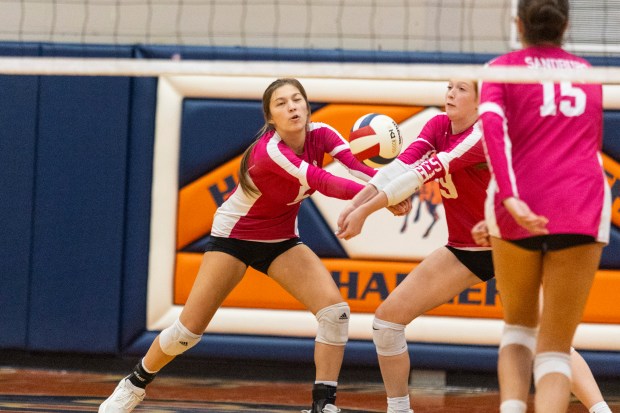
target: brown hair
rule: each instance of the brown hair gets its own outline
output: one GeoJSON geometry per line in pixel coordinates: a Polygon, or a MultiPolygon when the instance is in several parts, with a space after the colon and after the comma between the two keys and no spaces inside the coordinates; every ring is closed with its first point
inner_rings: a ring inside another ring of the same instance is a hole
{"type": "Polygon", "coordinates": [[[518,16],[523,25],[523,37],[526,43],[532,45],[537,45],[546,43],[550,43],[558,46],[562,44],[563,36],[568,24],[569,16],[569,0],[519,0],[518,7],[518,16]]]}
{"type": "Polygon", "coordinates": [[[306,92],[303,86],[297,79],[291,78],[281,78],[272,82],[264,91],[262,99],[262,106],[265,123],[258,132],[255,140],[244,152],[241,161],[239,171],[239,184],[244,193],[258,195],[258,190],[250,181],[248,175],[248,165],[251,152],[254,147],[265,133],[271,130],[275,130],[275,126],[270,122],[271,118],[271,113],[270,106],[272,95],[276,90],[285,85],[291,85],[298,89],[306,103],[308,111],[308,120],[311,111],[306,92]]]}

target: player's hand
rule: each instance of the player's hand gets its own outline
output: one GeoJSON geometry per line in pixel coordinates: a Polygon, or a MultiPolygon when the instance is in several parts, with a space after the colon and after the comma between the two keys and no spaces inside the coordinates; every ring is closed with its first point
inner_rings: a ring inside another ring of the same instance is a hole
{"type": "Polygon", "coordinates": [[[503,204],[511,215],[519,225],[525,229],[533,235],[544,235],[550,233],[546,227],[548,222],[548,218],[534,213],[525,202],[515,197],[511,197],[504,200],[503,204]]]}
{"type": "Polygon", "coordinates": [[[486,222],[483,220],[474,225],[471,231],[471,234],[476,244],[483,247],[489,247],[491,246],[490,242],[490,238],[486,222]]]}
{"type": "Polygon", "coordinates": [[[387,209],[391,212],[392,212],[394,216],[403,216],[407,214],[411,211],[412,207],[411,199],[407,197],[407,199],[402,201],[398,204],[392,206],[388,206],[387,209]]]}
{"type": "Polygon", "coordinates": [[[341,212],[338,218],[337,222],[337,226],[338,228],[336,233],[337,235],[344,226],[345,221],[351,212],[353,212],[356,208],[356,206],[352,203],[354,202],[348,202],[344,209],[341,212]]]}
{"type": "Polygon", "coordinates": [[[368,215],[364,213],[363,208],[356,208],[348,214],[346,218],[343,221],[341,225],[340,224],[336,233],[336,236],[341,239],[348,240],[355,236],[360,234],[366,219],[368,215]]]}

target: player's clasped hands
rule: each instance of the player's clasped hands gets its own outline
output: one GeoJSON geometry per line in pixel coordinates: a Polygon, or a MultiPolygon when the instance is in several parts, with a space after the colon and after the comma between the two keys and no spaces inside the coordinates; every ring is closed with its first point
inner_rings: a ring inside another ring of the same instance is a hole
{"type": "MultiPolygon", "coordinates": [[[[364,204],[356,206],[350,201],[340,214],[337,223],[338,227],[336,233],[335,233],[338,238],[348,240],[360,234],[366,219],[373,211],[372,209],[366,208],[364,204]]],[[[394,216],[402,216],[408,214],[413,206],[409,198],[395,205],[386,207],[394,216]]]]}
{"type": "Polygon", "coordinates": [[[402,201],[398,204],[392,206],[388,206],[387,209],[395,216],[403,216],[407,214],[411,211],[412,207],[412,205],[411,198],[408,198],[403,201],[402,201]]]}
{"type": "Polygon", "coordinates": [[[363,207],[357,207],[350,203],[340,214],[337,223],[338,227],[336,233],[337,238],[348,240],[357,235],[360,234],[365,221],[368,215],[363,213],[363,207]]]}

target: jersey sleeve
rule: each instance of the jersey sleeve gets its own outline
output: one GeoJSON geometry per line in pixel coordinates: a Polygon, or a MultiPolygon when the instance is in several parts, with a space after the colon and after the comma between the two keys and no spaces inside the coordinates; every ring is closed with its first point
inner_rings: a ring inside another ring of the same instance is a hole
{"type": "Polygon", "coordinates": [[[504,93],[504,88],[502,84],[498,83],[483,83],[481,90],[481,103],[479,106],[479,117],[483,134],[483,141],[489,166],[498,187],[497,199],[501,201],[509,197],[518,196],[518,193],[511,160],[511,144],[507,129],[507,119],[505,114],[504,93]]]}
{"type": "Polygon", "coordinates": [[[260,162],[261,167],[268,169],[284,179],[298,182],[300,186],[308,187],[312,190],[318,191],[327,196],[342,199],[352,199],[363,187],[363,185],[348,179],[336,176],[316,166],[312,165],[298,157],[287,145],[282,142],[271,140],[266,146],[267,154],[260,162]]]}
{"type": "Polygon", "coordinates": [[[481,164],[486,162],[482,140],[482,133],[479,123],[475,123],[470,132],[464,135],[447,149],[437,153],[429,152],[409,166],[408,170],[402,172],[399,176],[395,177],[381,189],[386,193],[390,205],[396,204],[417,191],[425,183],[440,178],[469,166],[481,164]]]}

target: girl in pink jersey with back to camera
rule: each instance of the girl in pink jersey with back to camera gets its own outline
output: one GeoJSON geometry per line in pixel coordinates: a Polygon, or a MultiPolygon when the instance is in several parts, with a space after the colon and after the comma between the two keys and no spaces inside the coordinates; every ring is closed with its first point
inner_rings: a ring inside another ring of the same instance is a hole
{"type": "MultiPolygon", "coordinates": [[[[215,313],[229,293],[242,279],[249,265],[267,274],[314,314],[318,322],[314,357],[316,369],[316,378],[312,393],[312,407],[305,413],[335,413],[340,411],[335,405],[337,383],[348,335],[350,311],[331,275],[316,254],[300,241],[297,226],[297,217],[301,202],[316,191],[335,198],[350,199],[364,187],[352,180],[335,176],[322,169],[324,155],[328,154],[345,166],[352,175],[367,181],[377,172],[354,159],[347,142],[337,131],[326,124],[310,122],[310,107],[304,87],[295,79],[278,79],[269,85],[264,93],[262,102],[265,124],[256,141],[245,151],[241,162],[238,186],[216,212],[210,238],[195,283],[179,318],[157,336],[144,357],[129,376],[121,380],[114,392],[99,408],[99,413],[129,413],[143,400],[146,386],[154,379],[157,372],[179,355],[197,344],[215,313]]],[[[396,214],[406,214],[411,203],[406,202],[390,210],[396,214]]]]}
{"type": "MultiPolygon", "coordinates": [[[[478,123],[478,95],[476,82],[462,79],[452,79],[448,83],[445,99],[445,111],[429,120],[416,139],[395,161],[381,169],[363,190],[354,197],[341,214],[338,221],[340,239],[349,239],[359,234],[366,219],[369,215],[387,205],[397,204],[403,199],[407,199],[426,182],[438,180],[445,210],[449,236],[447,245],[434,251],[412,270],[377,309],[373,323],[373,338],[387,395],[388,413],[412,413],[408,385],[411,365],[405,335],[405,327],[420,315],[447,302],[467,288],[494,277],[494,271],[490,245],[479,246],[470,231],[483,218],[486,192],[490,177],[482,144],[482,133],[478,123]]],[[[578,353],[573,352],[575,372],[574,393],[587,408],[605,402],[588,366],[578,353]]]]}
{"type": "MultiPolygon", "coordinates": [[[[485,208],[485,216],[490,234],[497,282],[501,295],[506,326],[504,330],[498,364],[500,391],[502,398],[501,413],[522,413],[526,411],[526,402],[533,372],[536,392],[535,401],[536,411],[542,413],[567,412],[571,383],[570,349],[574,334],[581,319],[603,248],[609,239],[610,217],[610,193],[604,174],[599,151],[602,146],[602,85],[563,81],[558,83],[544,81],[537,84],[483,82],[481,90],[480,117],[492,175],[485,208]],[[543,287],[542,310],[539,314],[539,291],[543,287]]],[[[588,62],[563,50],[561,46],[569,15],[569,0],[519,0],[516,21],[523,48],[494,59],[489,66],[515,66],[527,68],[572,68],[585,71],[590,66],[588,62]]],[[[605,407],[593,406],[591,412],[610,411],[605,407]]]]}

